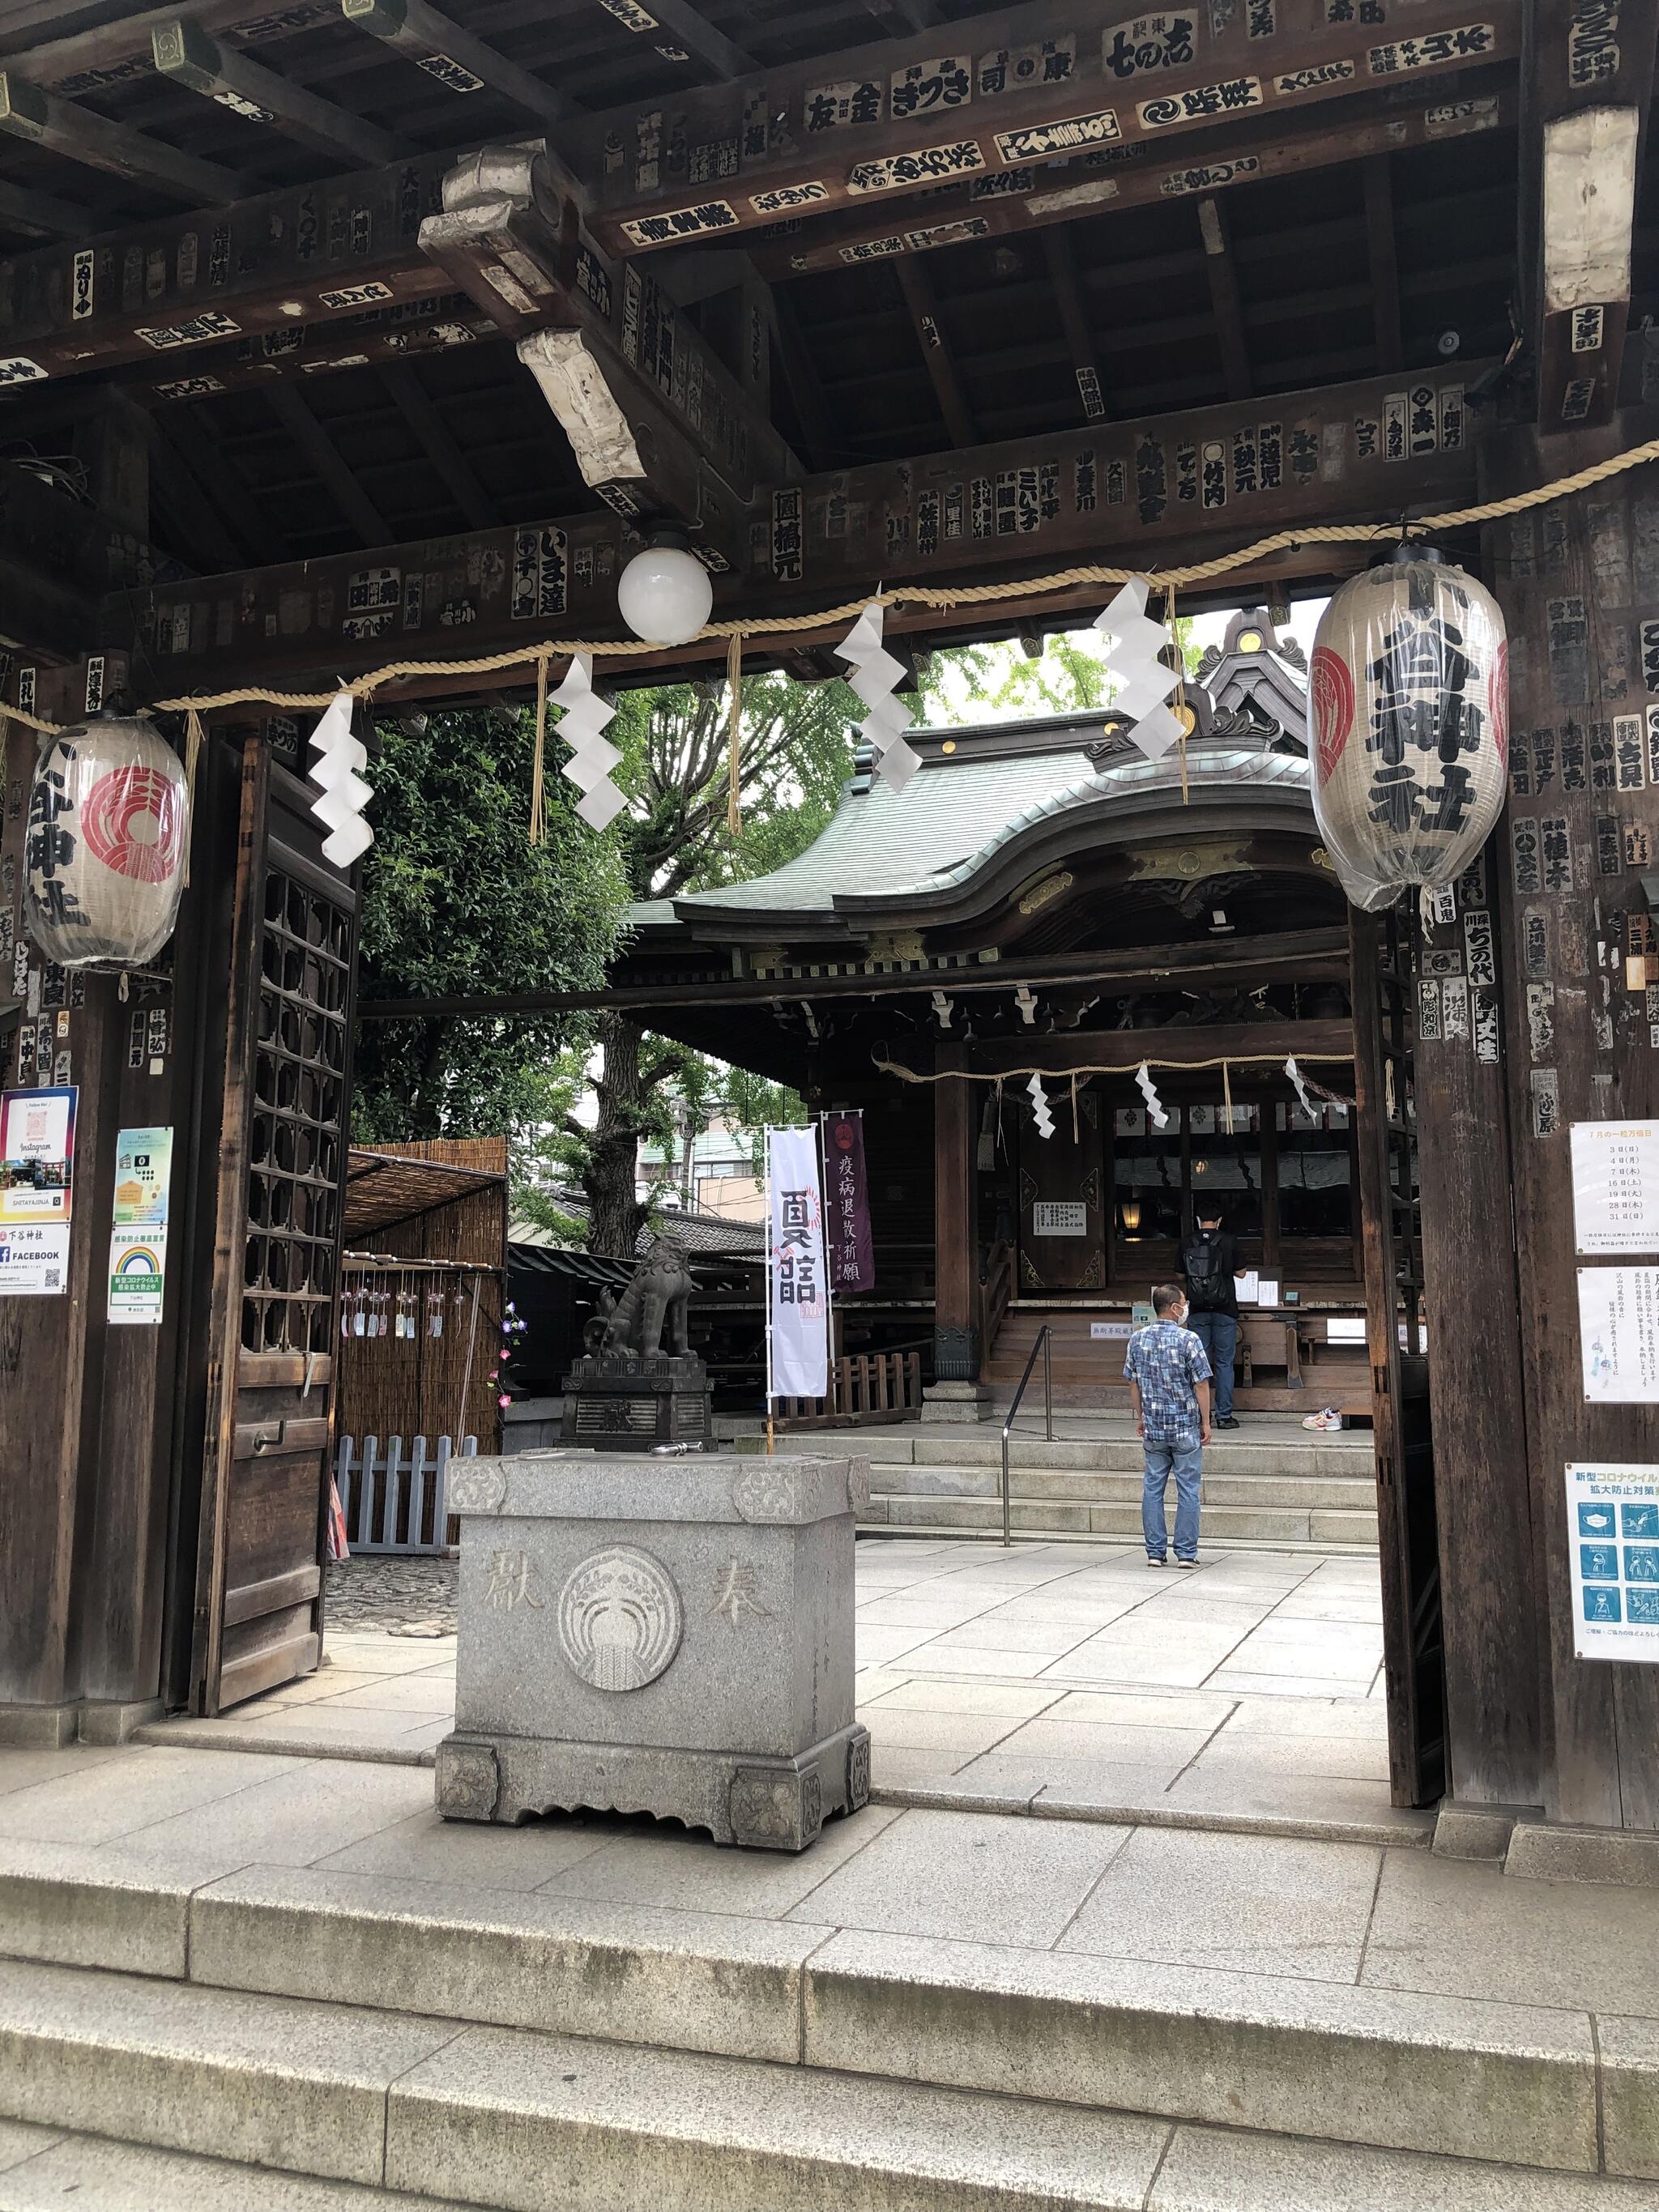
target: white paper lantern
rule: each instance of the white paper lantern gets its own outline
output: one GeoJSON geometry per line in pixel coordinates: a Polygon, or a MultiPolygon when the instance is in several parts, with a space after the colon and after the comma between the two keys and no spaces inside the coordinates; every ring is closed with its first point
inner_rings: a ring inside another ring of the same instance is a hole
{"type": "Polygon", "coordinates": [[[713,583],[708,573],[676,532],[660,532],[624,568],[618,580],[618,608],[624,621],[635,635],[645,641],[672,646],[684,643],[696,635],[708,621],[713,604],[713,583]]]}
{"type": "Polygon", "coordinates": [[[1503,616],[1492,594],[1467,574],[1423,547],[1401,547],[1393,560],[1351,580],[1334,594],[1318,627],[1310,671],[1309,735],[1316,818],[1345,892],[1362,909],[1386,908],[1406,887],[1448,885],[1468,866],[1498,822],[1505,798],[1508,736],[1508,650],[1503,616]]]}
{"type": "Polygon", "coordinates": [[[40,757],[31,788],[25,848],[28,933],[50,960],[72,969],[95,963],[143,966],[163,948],[175,927],[189,836],[189,794],[183,764],[147,718],[109,715],[60,732],[40,757]]]}

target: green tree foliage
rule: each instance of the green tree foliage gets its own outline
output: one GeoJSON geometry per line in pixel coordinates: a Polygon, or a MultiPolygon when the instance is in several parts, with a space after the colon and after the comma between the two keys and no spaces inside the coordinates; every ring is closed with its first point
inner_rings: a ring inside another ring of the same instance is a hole
{"type": "MultiPolygon", "coordinates": [[[[416,718],[380,725],[381,754],[374,769],[375,840],[365,864],[359,993],[365,1000],[599,988],[617,936],[628,882],[615,839],[594,837],[563,803],[568,787],[550,778],[548,842],[533,848],[526,838],[533,741],[529,716],[482,709],[434,713],[422,728],[416,718]]],[[[434,1018],[361,1024],[357,1033],[353,1133],[362,1141],[498,1133],[527,1125],[542,1112],[547,1065],[577,1030],[568,1018],[434,1018]]]]}
{"type": "MultiPolygon", "coordinates": [[[[932,655],[919,672],[927,719],[942,723],[1017,715],[1035,717],[1091,712],[1109,708],[1118,685],[1106,668],[1107,640],[1091,629],[1047,635],[1042,656],[1031,659],[1018,644],[1005,642],[956,648],[932,655]]],[[[1178,617],[1174,629],[1187,674],[1195,673],[1199,654],[1190,618],[1178,617]]]]}

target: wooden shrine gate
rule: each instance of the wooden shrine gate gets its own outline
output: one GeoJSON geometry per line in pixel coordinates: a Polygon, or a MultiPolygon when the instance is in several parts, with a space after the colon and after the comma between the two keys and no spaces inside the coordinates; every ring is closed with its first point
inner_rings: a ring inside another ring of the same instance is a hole
{"type": "Polygon", "coordinates": [[[1417,1806],[1436,1802],[1446,1788],[1445,1678],[1428,1364],[1424,1331],[1423,1251],[1413,1072],[1414,929],[1409,909],[1396,908],[1382,915],[1351,912],[1354,1056],[1364,1274],[1377,1492],[1391,1793],[1395,1805],[1417,1806]]]}
{"type": "Polygon", "coordinates": [[[243,750],[213,1264],[205,1430],[189,1705],[209,1716],[316,1667],[321,1652],[322,1577],[335,1380],[334,1346],[345,1165],[357,900],[349,881],[324,862],[308,793],[256,736],[243,750]]]}

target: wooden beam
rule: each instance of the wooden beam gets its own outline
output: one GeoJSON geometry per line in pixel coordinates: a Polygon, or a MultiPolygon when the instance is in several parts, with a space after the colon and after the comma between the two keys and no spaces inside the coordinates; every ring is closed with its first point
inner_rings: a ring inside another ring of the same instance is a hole
{"type": "Polygon", "coordinates": [[[830,466],[837,446],[831,430],[822,385],[809,349],[803,338],[794,305],[787,292],[774,289],[772,295],[780,363],[805,443],[807,459],[815,470],[830,466]]]}
{"type": "Polygon", "coordinates": [[[251,122],[265,125],[327,155],[361,167],[380,167],[397,158],[398,144],[389,135],[231,47],[222,46],[188,18],[176,17],[152,32],[152,52],[157,72],[251,122]]]}
{"type": "Polygon", "coordinates": [[[649,12],[688,55],[703,64],[715,76],[729,82],[759,66],[752,55],[716,28],[689,0],[653,0],[649,12]]]}
{"type": "Polygon", "coordinates": [[[936,0],[860,0],[865,10],[890,37],[902,37],[927,32],[940,23],[942,15],[936,0]]]}
{"type": "Polygon", "coordinates": [[[1197,210],[1215,328],[1228,398],[1238,400],[1248,397],[1253,386],[1237,270],[1229,252],[1225,222],[1219,204],[1212,197],[1200,200],[1197,210]]]}
{"type": "Polygon", "coordinates": [[[969,179],[929,194],[925,222],[887,207],[847,208],[813,221],[808,228],[775,239],[758,238],[751,249],[756,265],[774,280],[939,249],[969,239],[981,240],[1063,225],[1099,210],[1154,204],[1309,173],[1391,150],[1405,149],[1513,125],[1518,106],[1511,70],[1476,72],[1480,89],[1452,101],[1434,101],[1403,88],[1357,94],[1338,125],[1322,110],[1299,119],[1281,117],[1218,131],[1184,159],[1160,159],[1155,146],[1143,161],[1100,170],[1079,156],[1065,164],[1025,164],[990,179],[969,179]]]}
{"type": "MultiPolygon", "coordinates": [[[[294,5],[276,13],[256,0],[170,0],[170,3],[143,9],[43,41],[21,41],[14,29],[4,35],[13,59],[26,54],[30,79],[73,99],[98,94],[111,88],[149,77],[154,73],[150,39],[155,27],[184,16],[210,32],[225,31],[246,43],[273,44],[324,25],[333,19],[335,0],[295,0],[294,5]]],[[[53,8],[58,16],[80,11],[53,8]]]]}
{"type": "Polygon", "coordinates": [[[185,154],[38,88],[9,69],[0,72],[0,133],[40,146],[67,160],[183,198],[194,206],[219,206],[237,197],[241,186],[233,172],[185,154]]]}
{"type": "Polygon", "coordinates": [[[336,445],[300,393],[290,385],[278,383],[270,386],[266,395],[272,411],[366,547],[380,547],[391,541],[392,532],[341,455],[336,445]]]}
{"type": "Polygon", "coordinates": [[[544,125],[554,125],[571,112],[571,103],[553,88],[422,0],[339,0],[345,21],[402,52],[446,89],[463,96],[487,88],[544,125]]]}
{"type": "Polygon", "coordinates": [[[1097,354],[1086,316],[1067,230],[1054,226],[1043,233],[1045,261],[1066,346],[1071,356],[1082,412],[1086,421],[1103,420],[1110,413],[1097,354]]]}
{"type": "Polygon", "coordinates": [[[1378,368],[1386,373],[1400,368],[1403,357],[1399,273],[1389,155],[1385,153],[1367,156],[1362,168],[1367,232],[1369,270],[1376,340],[1378,368]]]}
{"type": "Polygon", "coordinates": [[[1626,0],[1617,9],[1573,4],[1573,0],[1537,0],[1527,11],[1527,41],[1522,64],[1522,276],[1528,297],[1528,330],[1537,362],[1537,423],[1543,434],[1606,423],[1618,404],[1632,291],[1631,257],[1637,183],[1654,82],[1659,0],[1626,0]]]}
{"type": "Polygon", "coordinates": [[[1464,70],[1513,58],[1519,52],[1521,0],[1494,0],[1474,25],[1462,0],[1427,0],[1413,12],[1409,37],[1389,38],[1353,23],[1332,24],[1303,0],[1294,55],[1264,57],[1243,9],[1223,21],[1190,10],[1178,19],[1186,46],[1162,45],[1153,63],[1127,34],[1080,39],[1072,0],[1034,0],[1008,14],[974,18],[971,38],[960,25],[795,64],[686,95],[668,114],[658,96],[581,121],[567,141],[570,160],[594,194],[590,220],[603,243],[628,253],[797,219],[813,220],[852,204],[886,209],[945,184],[989,179],[1092,149],[1194,147],[1246,117],[1290,120],[1312,107],[1412,78],[1427,104],[1444,105],[1464,70]]]}
{"type": "MultiPolygon", "coordinates": [[[[1491,365],[1476,362],[1423,374],[1412,386],[1414,416],[1394,459],[1396,392],[1384,379],[1177,414],[1164,413],[963,452],[933,453],[772,485],[742,515],[740,562],[714,580],[718,611],[802,614],[860,599],[875,579],[938,586],[1049,574],[1088,558],[1156,567],[1317,522],[1377,522],[1468,501],[1475,485],[1462,389],[1491,365]]],[[[454,627],[465,625],[469,652],[564,635],[593,638],[623,635],[614,584],[624,525],[614,513],[591,514],[392,548],[379,557],[411,588],[371,623],[341,634],[356,554],[151,591],[107,610],[112,636],[149,617],[155,635],[186,635],[189,647],[152,668],[151,697],[222,684],[228,671],[351,673],[390,656],[454,658],[454,627]],[[179,629],[178,603],[195,611],[179,629]]],[[[1031,620],[1100,604],[1101,586],[1081,584],[971,614],[893,609],[893,632],[999,634],[1031,620]]],[[[1261,586],[1279,577],[1342,575],[1365,551],[1299,547],[1217,586],[1218,592],[1261,586]]],[[[845,634],[845,619],[791,638],[793,650],[835,642],[845,634]]],[[[642,678],[659,665],[641,656],[611,672],[642,678]]],[[[659,665],[683,668],[699,654],[675,647],[659,665]]]]}
{"type": "Polygon", "coordinates": [[[88,219],[87,210],[76,208],[46,193],[0,180],[0,227],[26,230],[52,238],[85,237],[88,219]]]}
{"type": "Polygon", "coordinates": [[[7,267],[6,351],[27,356],[46,374],[76,374],[137,361],[174,362],[194,349],[299,330],[312,323],[350,325],[367,311],[391,317],[405,304],[430,299],[437,288],[417,239],[421,217],[437,204],[453,155],[420,156],[332,185],[304,184],[236,200],[221,212],[155,218],[123,229],[14,257],[7,267]]]}
{"type": "Polygon", "coordinates": [[[493,325],[465,295],[442,295],[325,324],[307,324],[269,334],[260,341],[210,349],[191,356],[187,374],[178,363],[172,375],[157,375],[155,367],[135,363],[118,372],[113,380],[142,392],[147,404],[161,407],[210,398],[223,391],[285,381],[306,384],[319,377],[363,367],[397,365],[466,345],[495,343],[500,336],[493,325]]]}
{"type": "Polygon", "coordinates": [[[512,337],[572,441],[585,481],[623,514],[671,517],[698,532],[701,549],[727,566],[747,556],[748,505],[763,485],[785,481],[800,471],[781,439],[651,276],[631,267],[614,267],[587,237],[571,202],[550,214],[549,192],[534,147],[489,148],[446,179],[443,211],[422,223],[422,249],[512,337]]]}
{"type": "Polygon", "coordinates": [[[445,423],[439,410],[412,366],[398,363],[381,368],[381,378],[416,439],[471,528],[486,530],[498,526],[501,519],[471,464],[445,423]]]}
{"type": "MultiPolygon", "coordinates": [[[[907,973],[861,972],[850,962],[847,972],[832,975],[777,974],[760,978],[724,978],[715,982],[616,981],[592,992],[491,994],[359,1003],[359,1019],[395,1019],[422,1015],[500,1016],[586,1011],[612,1006],[635,1009],[764,1006],[780,1001],[925,995],[939,981],[952,995],[1009,994],[1022,983],[1034,988],[1101,983],[1121,994],[1179,988],[1197,981],[1213,988],[1243,987],[1272,977],[1346,981],[1349,970],[1346,929],[1319,929],[1239,940],[1224,951],[1213,942],[1169,945],[998,962],[994,973],[944,966],[907,973]]],[[[676,950],[684,959],[684,940],[677,935],[676,950]]]]}
{"type": "Polygon", "coordinates": [[[928,272],[921,262],[902,262],[895,271],[951,446],[966,448],[979,442],[979,434],[960,381],[950,343],[940,320],[938,304],[928,272]]]}
{"type": "Polygon", "coordinates": [[[158,465],[152,473],[152,495],[171,505],[186,532],[191,551],[200,556],[198,566],[234,568],[245,562],[258,547],[260,533],[256,526],[250,530],[247,513],[234,501],[222,498],[220,455],[204,466],[204,444],[184,416],[165,409],[151,416],[158,465]]]}

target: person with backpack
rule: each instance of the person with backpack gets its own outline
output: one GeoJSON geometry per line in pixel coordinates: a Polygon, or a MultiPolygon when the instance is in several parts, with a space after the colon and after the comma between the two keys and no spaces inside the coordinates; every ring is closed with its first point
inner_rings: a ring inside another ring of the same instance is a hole
{"type": "Polygon", "coordinates": [[[1220,1208],[1207,1205],[1199,1210],[1197,1235],[1184,1249],[1182,1255],[1189,1307],[1187,1324],[1204,1345],[1214,1384],[1214,1427],[1234,1431],[1240,1425],[1233,1414],[1234,1364],[1237,1344],[1238,1310],[1234,1278],[1237,1267],[1235,1237],[1222,1229],[1220,1208]]]}

